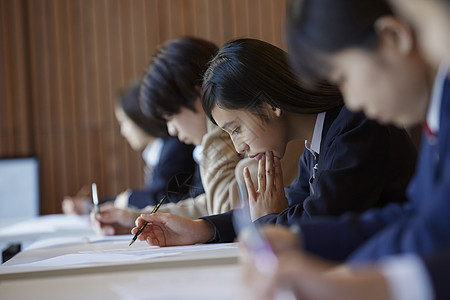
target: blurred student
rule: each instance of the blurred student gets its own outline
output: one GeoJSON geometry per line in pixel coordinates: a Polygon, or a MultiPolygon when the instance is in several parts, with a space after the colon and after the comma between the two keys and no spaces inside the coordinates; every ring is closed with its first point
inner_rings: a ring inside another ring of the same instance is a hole
{"type": "MultiPolygon", "coordinates": [[[[294,292],[298,298],[323,300],[328,299],[378,299],[411,300],[448,299],[450,295],[450,288],[448,281],[450,266],[450,248],[445,246],[423,257],[408,254],[389,257],[372,266],[352,268],[349,272],[336,272],[332,275],[323,273],[336,266],[294,250],[301,248],[299,239],[289,231],[278,228],[265,228],[266,235],[278,252],[279,265],[277,273],[270,278],[260,278],[251,266],[246,273],[250,275],[249,284],[253,286],[254,295],[260,299],[272,299],[277,290],[288,289],[294,292]],[[264,279],[265,285],[257,284],[264,279]]],[[[442,144],[438,147],[446,147],[447,131],[448,116],[446,108],[450,99],[450,36],[447,32],[450,28],[450,0],[389,0],[404,19],[411,24],[417,39],[431,69],[437,73],[431,100],[427,107],[426,120],[432,124],[438,124],[439,129],[426,137],[423,153],[432,143],[442,144]],[[435,105],[437,100],[441,105],[435,105]]],[[[424,220],[431,231],[430,236],[418,236],[417,239],[430,239],[442,230],[436,224],[444,221],[449,211],[446,206],[441,204],[442,214],[431,211],[431,216],[424,220]],[[434,217],[437,221],[431,222],[434,217]]],[[[427,199],[428,206],[432,207],[437,200],[436,194],[430,193],[427,199]]],[[[295,33],[296,27],[291,26],[291,30],[295,33]]],[[[425,205],[420,209],[429,210],[425,205]]],[[[410,223],[415,227],[421,224],[410,223]]],[[[398,241],[404,244],[404,238],[398,241]]],[[[385,238],[383,230],[380,235],[385,238]]],[[[421,245],[426,246],[426,240],[421,245]]]]}
{"type": "MultiPolygon", "coordinates": [[[[120,132],[128,142],[132,149],[138,152],[142,152],[142,158],[146,164],[144,178],[145,185],[143,189],[129,189],[111,199],[102,199],[109,206],[113,205],[122,208],[142,208],[148,205],[155,205],[167,191],[167,184],[171,178],[181,173],[193,174],[195,170],[195,164],[192,153],[194,147],[180,142],[176,138],[169,136],[166,125],[160,122],[156,122],[142,113],[139,102],[140,81],[133,81],[127,87],[120,91],[115,107],[115,115],[120,127],[120,132]]],[[[90,195],[90,186],[85,186],[77,197],[65,197],[63,204],[64,213],[86,214],[90,212],[92,200],[86,195],[90,195]]],[[[177,202],[181,197],[171,197],[171,201],[177,202]]]]}
{"type": "MultiPolygon", "coordinates": [[[[193,154],[194,146],[182,143],[177,139],[169,135],[165,124],[156,121],[144,115],[140,107],[139,95],[140,93],[140,81],[137,81],[125,91],[120,99],[117,103],[115,113],[121,129],[121,133],[127,140],[132,148],[137,151],[142,151],[143,158],[146,163],[145,180],[145,190],[127,190],[116,198],[115,205],[124,208],[128,207],[140,209],[149,205],[155,205],[167,192],[167,184],[176,175],[182,173],[194,174],[196,164],[193,158],[193,154]]],[[[171,195],[169,201],[174,202],[178,202],[183,195],[178,195],[178,197],[171,195]]]]}
{"type": "Polygon", "coordinates": [[[381,209],[369,211],[361,215],[345,215],[338,219],[326,218],[309,222],[298,222],[302,244],[305,250],[333,260],[362,261],[375,260],[390,254],[411,252],[426,255],[442,247],[450,247],[450,202],[447,197],[450,192],[450,155],[449,135],[450,125],[447,113],[450,102],[448,91],[449,82],[446,69],[427,64],[418,45],[416,33],[403,19],[396,16],[384,0],[365,2],[350,0],[336,0],[299,1],[293,0],[288,11],[288,42],[294,67],[303,81],[308,79],[311,84],[326,79],[335,84],[342,90],[346,104],[351,110],[362,110],[370,117],[382,123],[392,123],[405,127],[419,123],[423,123],[424,131],[416,172],[408,188],[409,202],[404,205],[391,204],[381,209]],[[319,35],[322,39],[313,39],[319,35]]]}
{"type": "Polygon", "coordinates": [[[424,257],[408,254],[386,257],[374,264],[367,264],[359,266],[341,266],[298,251],[291,251],[283,252],[277,255],[278,266],[274,274],[267,276],[261,275],[251,259],[244,259],[245,273],[248,277],[245,279],[246,287],[251,291],[252,299],[264,300],[271,299],[277,299],[279,293],[288,291],[295,295],[295,299],[310,300],[361,300],[448,300],[450,295],[450,288],[448,284],[448,279],[450,264],[450,247],[424,257]]]}
{"type": "MultiPolygon", "coordinates": [[[[236,176],[235,168],[241,169],[246,166],[256,171],[256,161],[237,154],[228,135],[208,120],[202,108],[201,99],[201,87],[203,75],[207,64],[217,51],[217,47],[212,43],[201,39],[189,37],[183,37],[166,42],[153,57],[146,71],[141,88],[141,98],[143,109],[152,118],[166,123],[170,135],[175,136],[184,143],[197,145],[196,156],[205,193],[174,203],[163,204],[157,213],[168,212],[188,218],[196,218],[208,215],[222,213],[228,211],[239,204],[237,185],[240,176],[236,176]]],[[[96,217],[104,227],[109,223],[133,224],[141,212],[150,211],[153,207],[140,211],[120,210],[116,209],[96,217]]],[[[292,148],[284,163],[289,165],[298,160],[300,151],[292,148]]],[[[291,182],[297,172],[297,168],[291,168],[282,175],[287,182],[291,182]]],[[[135,225],[128,227],[128,234],[131,228],[135,225]]]]}
{"type": "MultiPolygon", "coordinates": [[[[405,131],[389,126],[381,126],[375,122],[367,120],[362,113],[352,113],[343,106],[341,94],[331,85],[320,85],[316,92],[301,88],[289,66],[285,52],[274,46],[262,41],[251,39],[240,39],[228,43],[221,48],[206,70],[203,85],[203,107],[209,118],[229,134],[237,151],[259,160],[257,188],[249,173],[245,174],[252,218],[260,223],[290,223],[294,220],[307,219],[325,215],[340,215],[348,211],[359,212],[394,201],[406,200],[405,190],[414,168],[415,149],[405,131]],[[299,163],[299,177],[287,188],[285,193],[280,162],[284,156],[286,144],[293,139],[308,141],[299,163]]],[[[193,221],[159,213],[153,216],[146,215],[138,219],[138,225],[147,220],[153,224],[141,235],[141,239],[150,238],[150,243],[161,245],[173,245],[185,243],[232,241],[235,236],[232,224],[232,213],[206,217],[201,220],[193,221]],[[182,234],[176,232],[177,227],[184,229],[182,234]]]]}

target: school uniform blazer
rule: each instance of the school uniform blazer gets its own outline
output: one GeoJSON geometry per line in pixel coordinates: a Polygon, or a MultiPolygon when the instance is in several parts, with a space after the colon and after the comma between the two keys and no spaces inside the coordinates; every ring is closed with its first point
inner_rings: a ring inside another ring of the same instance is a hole
{"type": "MultiPolygon", "coordinates": [[[[296,220],[309,219],[322,215],[340,215],[349,211],[360,212],[375,206],[381,206],[390,202],[401,202],[406,200],[405,191],[413,172],[416,158],[416,150],[411,140],[405,131],[389,126],[382,126],[368,119],[361,113],[353,113],[343,106],[327,111],[325,117],[321,142],[320,154],[317,160],[309,150],[305,150],[299,162],[299,176],[286,190],[286,194],[290,207],[280,214],[272,214],[259,218],[256,223],[269,223],[290,224],[296,220]]],[[[221,216],[213,216],[204,218],[215,224],[217,241],[221,241],[225,237],[234,239],[231,223],[231,213],[221,216]]]]}
{"type": "Polygon", "coordinates": [[[428,272],[428,275],[431,281],[434,294],[436,300],[445,300],[449,299],[450,293],[450,286],[448,280],[450,273],[450,247],[437,253],[436,253],[428,257],[423,261],[426,268],[428,272]]]}
{"type": "Polygon", "coordinates": [[[413,174],[417,155],[416,149],[406,131],[390,126],[382,126],[373,121],[368,120],[363,113],[352,113],[345,106],[326,111],[321,140],[320,155],[313,155],[309,150],[305,150],[299,161],[299,175],[285,190],[290,207],[280,214],[272,214],[261,217],[258,223],[272,223],[289,224],[291,220],[300,218],[309,219],[314,216],[324,215],[331,216],[338,216],[347,212],[362,212],[370,208],[383,206],[391,202],[406,202],[406,189],[413,174]]]}
{"type": "MultiPolygon", "coordinates": [[[[196,165],[192,153],[194,146],[185,144],[180,142],[177,137],[168,137],[163,139],[163,144],[158,162],[151,171],[152,175],[151,180],[143,190],[132,190],[129,198],[128,205],[137,208],[143,208],[149,205],[155,205],[167,192],[168,184],[173,177],[182,173],[193,175],[195,173],[196,165]]],[[[182,199],[184,195],[180,194],[174,194],[169,197],[169,202],[177,202],[182,199]]],[[[187,184],[191,184],[190,180],[187,184]]]]}
{"type": "Polygon", "coordinates": [[[346,215],[336,219],[313,220],[309,222],[297,222],[301,230],[301,236],[305,250],[327,258],[337,260],[360,261],[375,260],[389,254],[408,253],[415,253],[426,256],[440,248],[450,247],[450,81],[448,77],[445,82],[442,96],[440,116],[440,128],[434,144],[424,131],[421,144],[421,148],[415,174],[408,189],[408,195],[410,202],[403,205],[391,204],[381,209],[370,210],[361,215],[346,215]]]}

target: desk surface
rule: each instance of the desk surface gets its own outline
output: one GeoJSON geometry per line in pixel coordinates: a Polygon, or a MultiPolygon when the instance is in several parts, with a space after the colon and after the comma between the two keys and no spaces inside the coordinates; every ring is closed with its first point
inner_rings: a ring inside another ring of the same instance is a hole
{"type": "Polygon", "coordinates": [[[90,235],[95,234],[89,223],[89,216],[63,215],[47,215],[29,219],[21,219],[3,220],[0,224],[0,243],[18,243],[34,241],[45,238],[90,235]]]}
{"type": "Polygon", "coordinates": [[[117,272],[76,275],[55,276],[40,278],[0,281],[0,294],[2,299],[16,300],[23,299],[43,299],[50,300],[63,299],[67,300],[76,299],[104,299],[113,300],[117,299],[138,300],[142,299],[173,300],[223,300],[229,300],[250,299],[245,294],[241,281],[242,276],[239,265],[217,265],[190,267],[178,267],[174,269],[140,270],[117,272]]]}
{"type": "Polygon", "coordinates": [[[51,247],[26,250],[18,254],[9,261],[0,266],[0,281],[14,279],[73,274],[100,273],[133,270],[145,270],[150,269],[173,268],[181,266],[195,266],[231,264],[237,264],[238,250],[235,243],[170,247],[150,247],[144,242],[137,242],[131,247],[127,247],[131,236],[126,236],[126,240],[95,242],[89,242],[51,247]]]}
{"type": "Polygon", "coordinates": [[[211,245],[197,245],[177,247],[153,248],[142,242],[136,245],[135,251],[146,250],[150,252],[165,251],[173,251],[176,255],[151,258],[129,262],[97,263],[81,265],[31,266],[33,262],[38,263],[45,260],[64,256],[69,253],[92,253],[96,251],[115,251],[126,244],[107,242],[79,244],[26,250],[0,267],[0,294],[2,299],[129,299],[156,299],[160,300],[191,299],[246,299],[242,285],[240,267],[237,263],[238,250],[236,243],[211,245]]]}
{"type": "Polygon", "coordinates": [[[240,282],[241,274],[238,262],[238,251],[236,243],[185,246],[175,247],[150,247],[144,242],[139,241],[128,247],[131,236],[98,239],[81,234],[77,236],[47,239],[39,241],[17,255],[0,267],[0,299],[117,299],[156,299],[160,300],[185,299],[246,299],[240,282]]]}

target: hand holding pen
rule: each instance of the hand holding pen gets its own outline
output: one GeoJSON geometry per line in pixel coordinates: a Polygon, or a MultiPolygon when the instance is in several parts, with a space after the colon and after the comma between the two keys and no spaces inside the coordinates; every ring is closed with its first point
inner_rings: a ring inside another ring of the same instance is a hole
{"type": "Polygon", "coordinates": [[[92,183],[91,188],[92,186],[92,201],[94,205],[94,208],[91,213],[91,222],[96,233],[100,235],[107,235],[105,236],[113,235],[124,234],[128,233],[130,229],[133,225],[133,217],[132,213],[128,210],[116,208],[113,203],[106,203],[102,204],[100,208],[96,183],[92,183]]]}
{"type": "MultiPolygon", "coordinates": [[[[148,222],[147,221],[143,223],[143,224],[136,233],[133,238],[129,245],[130,246],[135,242],[137,238],[142,232],[145,228],[147,226],[148,222]]],[[[156,213],[159,208],[164,201],[166,199],[167,195],[164,195],[157,205],[154,208],[151,213],[152,214],[156,213]]]]}
{"type": "Polygon", "coordinates": [[[93,200],[95,214],[99,215],[98,214],[100,213],[99,206],[98,196],[97,187],[96,183],[92,183],[92,202],[93,200]]]}
{"type": "Polygon", "coordinates": [[[143,214],[136,219],[136,226],[131,230],[134,235],[146,224],[145,230],[141,230],[138,240],[145,241],[152,246],[161,246],[159,247],[198,244],[207,242],[214,237],[214,229],[210,222],[202,219],[193,220],[173,214],[160,212],[161,213],[143,214]]]}

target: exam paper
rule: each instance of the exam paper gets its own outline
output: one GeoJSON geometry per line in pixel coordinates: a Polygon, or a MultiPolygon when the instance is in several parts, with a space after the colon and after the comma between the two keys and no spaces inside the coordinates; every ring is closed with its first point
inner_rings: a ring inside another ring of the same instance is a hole
{"type": "Polygon", "coordinates": [[[7,266],[11,268],[18,267],[23,267],[24,265],[32,267],[53,267],[57,266],[84,265],[95,265],[105,263],[130,262],[135,261],[180,254],[180,252],[170,251],[161,251],[155,252],[150,249],[139,248],[135,249],[123,249],[117,250],[117,249],[97,251],[86,251],[70,254],[66,254],[30,263],[7,266]]]}
{"type": "Polygon", "coordinates": [[[83,216],[69,215],[47,215],[28,220],[9,226],[0,229],[0,236],[14,235],[33,234],[51,233],[59,231],[92,231],[89,221],[88,217],[83,216]]]}
{"type": "MultiPolygon", "coordinates": [[[[71,245],[95,243],[110,243],[113,245],[119,245],[128,246],[128,245],[133,237],[130,233],[129,235],[122,235],[102,236],[92,235],[76,237],[68,236],[70,237],[60,237],[50,238],[39,240],[33,243],[26,248],[26,250],[45,249],[71,245]]],[[[144,242],[137,240],[134,245],[144,244],[148,245],[144,242]]]]}
{"type": "MultiPolygon", "coordinates": [[[[124,239],[115,243],[111,241],[103,246],[102,250],[86,251],[79,251],[72,253],[60,255],[49,258],[27,263],[2,266],[2,268],[29,267],[56,267],[76,265],[81,266],[85,265],[92,266],[110,263],[117,263],[130,262],[169,256],[174,256],[190,252],[198,252],[222,249],[228,250],[237,249],[236,243],[224,244],[204,244],[184,246],[165,247],[149,246],[143,243],[137,247],[128,247],[130,236],[127,236],[126,240],[122,237],[117,238],[124,239]],[[108,247],[106,250],[104,247],[108,247]]],[[[107,238],[108,241],[114,238],[107,238]]]]}

